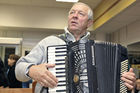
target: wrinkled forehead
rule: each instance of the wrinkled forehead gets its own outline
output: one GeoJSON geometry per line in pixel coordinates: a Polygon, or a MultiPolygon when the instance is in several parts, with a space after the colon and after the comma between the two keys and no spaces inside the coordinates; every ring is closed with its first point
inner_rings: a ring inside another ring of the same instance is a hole
{"type": "Polygon", "coordinates": [[[69,10],[72,11],[73,10],[82,11],[86,13],[88,13],[89,9],[89,7],[83,4],[77,4],[73,5],[73,7],[69,10]]]}

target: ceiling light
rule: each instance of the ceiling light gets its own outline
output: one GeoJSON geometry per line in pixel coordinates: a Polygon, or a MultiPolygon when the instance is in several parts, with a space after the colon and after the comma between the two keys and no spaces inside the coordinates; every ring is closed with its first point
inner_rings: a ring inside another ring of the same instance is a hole
{"type": "Polygon", "coordinates": [[[78,2],[80,0],[57,0],[55,1],[62,2],[78,2]]]}

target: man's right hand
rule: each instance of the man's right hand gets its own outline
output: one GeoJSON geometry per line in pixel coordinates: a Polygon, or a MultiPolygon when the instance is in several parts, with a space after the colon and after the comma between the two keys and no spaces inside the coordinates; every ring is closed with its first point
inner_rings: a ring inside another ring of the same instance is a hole
{"type": "Polygon", "coordinates": [[[47,68],[52,68],[56,65],[54,64],[48,64],[44,63],[46,64],[34,65],[29,68],[29,74],[28,75],[33,79],[42,85],[42,86],[47,87],[53,88],[57,86],[58,80],[50,71],[49,72],[47,68]]]}

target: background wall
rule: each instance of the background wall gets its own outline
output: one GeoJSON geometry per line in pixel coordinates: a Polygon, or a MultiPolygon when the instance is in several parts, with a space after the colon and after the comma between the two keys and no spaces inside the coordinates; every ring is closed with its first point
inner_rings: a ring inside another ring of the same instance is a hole
{"type": "Polygon", "coordinates": [[[0,21],[1,19],[0,24],[0,26],[5,26],[20,27],[24,27],[41,28],[51,28],[56,29],[54,28],[61,29],[65,26],[66,26],[67,21],[67,17],[69,9],[57,8],[42,7],[28,6],[8,5],[0,5],[0,21]]]}
{"type": "Polygon", "coordinates": [[[111,41],[114,42],[119,43],[126,46],[137,42],[140,42],[140,20],[138,20],[134,22],[128,25],[127,25],[124,27],[110,34],[111,36],[111,41]]]}

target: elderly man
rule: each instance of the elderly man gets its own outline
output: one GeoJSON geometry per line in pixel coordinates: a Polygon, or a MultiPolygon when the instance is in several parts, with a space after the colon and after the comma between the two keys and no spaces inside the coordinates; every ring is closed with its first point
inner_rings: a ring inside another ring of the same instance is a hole
{"type": "MultiPolygon", "coordinates": [[[[55,45],[59,44],[60,39],[59,41],[58,37],[52,36],[48,36],[50,37],[47,37],[38,43],[36,47],[25,57],[21,58],[18,62],[16,68],[16,73],[17,79],[21,80],[22,81],[26,81],[30,79],[31,78],[37,81],[38,83],[36,87],[36,93],[40,93],[40,90],[41,92],[42,93],[46,93],[46,89],[42,90],[41,90],[41,86],[53,88],[57,86],[58,80],[47,68],[52,68],[56,65],[52,64],[47,64],[46,59],[47,61],[46,56],[47,51],[46,48],[47,46],[55,44],[55,45]],[[52,37],[55,40],[51,40],[52,37]]],[[[91,26],[93,22],[93,14],[91,9],[88,5],[79,2],[79,3],[74,4],[72,8],[70,9],[68,17],[68,26],[69,27],[65,28],[65,33],[62,35],[61,35],[66,42],[71,41],[73,42],[78,41],[84,43],[87,41],[90,34],[91,33],[87,32],[87,28],[91,26]]],[[[130,90],[133,89],[135,80],[135,73],[134,75],[133,70],[132,68],[128,71],[130,72],[126,72],[122,75],[122,79],[125,83],[125,84],[130,90]]]]}

